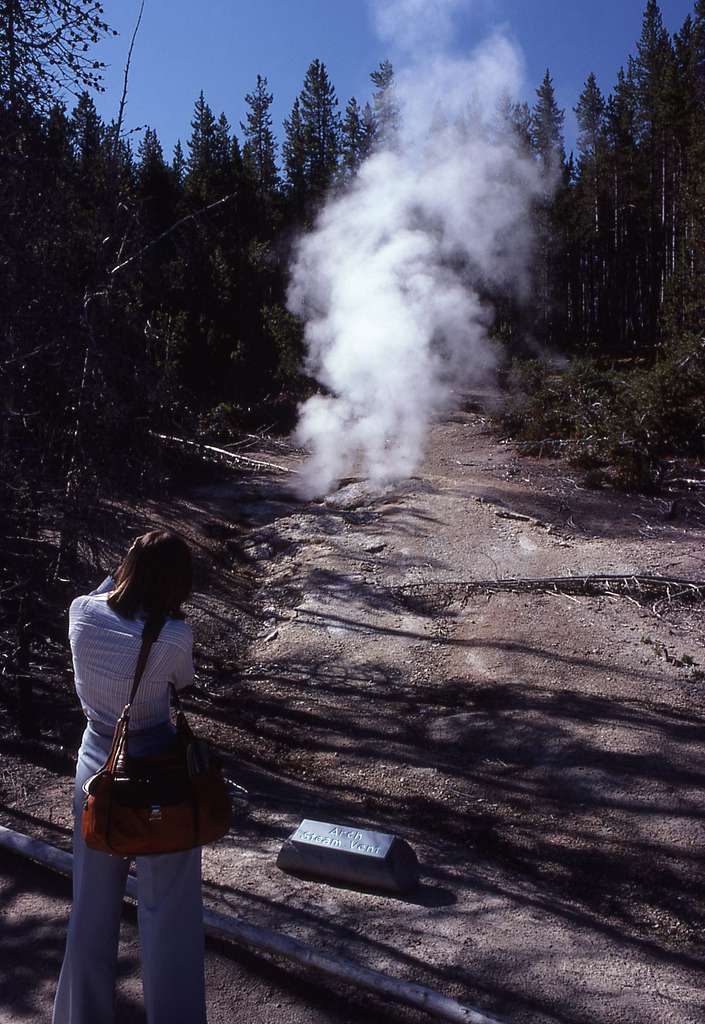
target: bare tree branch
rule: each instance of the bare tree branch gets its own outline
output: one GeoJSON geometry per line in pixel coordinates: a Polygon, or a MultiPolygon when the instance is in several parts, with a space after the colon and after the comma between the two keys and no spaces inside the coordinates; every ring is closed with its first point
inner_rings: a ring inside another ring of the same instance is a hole
{"type": "Polygon", "coordinates": [[[184,224],[201,216],[213,209],[227,202],[235,197],[236,193],[234,192],[227,195],[203,208],[180,219],[154,239],[148,243],[137,253],[123,262],[117,264],[109,273],[112,275],[125,268],[140,258],[149,250],[184,224]]]}
{"type": "Polygon", "coordinates": [[[138,16],[132,36],[128,52],[126,64],[124,70],[123,87],[119,107],[118,116],[115,128],[114,151],[114,156],[116,155],[122,128],[127,97],[129,73],[134,45],[140,26],[144,10],[145,0],[142,0],[138,16]]]}

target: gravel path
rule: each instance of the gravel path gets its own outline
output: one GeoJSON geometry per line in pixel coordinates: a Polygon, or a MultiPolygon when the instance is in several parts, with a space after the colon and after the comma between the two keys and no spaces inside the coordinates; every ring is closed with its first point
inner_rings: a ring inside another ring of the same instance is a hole
{"type": "MultiPolygon", "coordinates": [[[[435,426],[425,464],[412,481],[381,495],[370,493],[364,481],[350,480],[325,502],[300,504],[275,475],[200,487],[189,495],[191,529],[201,537],[220,536],[232,572],[256,572],[256,614],[235,617],[227,577],[195,597],[193,620],[205,654],[193,708],[197,726],[222,744],[233,772],[255,792],[249,813],[228,840],[205,852],[207,899],[218,907],[380,969],[430,985],[515,1024],[699,1024],[703,1019],[703,817],[705,778],[702,623],[699,606],[641,605],[622,597],[524,593],[475,594],[462,606],[443,599],[443,580],[604,572],[659,572],[702,577],[704,528],[696,516],[674,518],[659,499],[584,490],[562,465],[521,459],[489,435],[481,415],[467,412],[435,426]],[[411,899],[401,900],[297,880],[279,873],[274,862],[281,842],[304,816],[395,831],[412,842],[422,863],[423,885],[411,899]],[[433,584],[422,601],[403,602],[389,587],[414,582],[433,584]]],[[[31,771],[23,794],[5,803],[8,824],[23,810],[34,833],[62,827],[62,810],[53,811],[51,828],[32,800],[31,771]]],[[[212,974],[211,989],[232,993],[237,968],[229,957],[212,974]]],[[[290,1013],[305,1012],[312,990],[292,972],[290,1013]]],[[[230,1021],[269,1021],[264,1001],[238,1011],[229,998],[230,1021]]],[[[57,809],[69,784],[68,773],[54,770],[57,809]]],[[[339,1005],[332,1017],[284,1016],[284,1020],[348,1020],[339,1005]]],[[[350,1020],[374,1020],[367,1008],[350,1010],[350,1020]]],[[[295,469],[297,456],[277,456],[295,469]]]]}
{"type": "MultiPolygon", "coordinates": [[[[369,1024],[417,1024],[422,1017],[390,1006],[359,991],[323,984],[320,979],[253,956],[233,945],[208,940],[206,954],[206,976],[209,1024],[233,1024],[251,1022],[275,1024],[350,1024],[363,1019],[369,1024]]],[[[0,1024],[48,1024],[63,951],[64,929],[70,908],[70,881],[11,855],[0,853],[0,914],[3,954],[0,963],[0,1024]]],[[[146,1024],[142,1007],[139,944],[135,912],[127,908],[122,926],[118,978],[116,1017],[119,1024],[146,1024]]]]}

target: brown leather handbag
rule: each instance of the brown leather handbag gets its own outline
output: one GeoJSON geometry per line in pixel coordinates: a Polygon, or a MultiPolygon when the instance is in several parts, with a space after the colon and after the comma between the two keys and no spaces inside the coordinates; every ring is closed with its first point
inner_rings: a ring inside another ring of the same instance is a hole
{"type": "Polygon", "coordinates": [[[159,633],[145,629],[129,700],[116,724],[110,752],[104,766],[83,785],[86,796],[82,818],[82,834],[87,846],[93,849],[122,856],[140,856],[181,851],[213,842],[227,833],[232,821],[232,805],[227,783],[223,776],[220,764],[206,742],[197,739],[188,724],[173,686],[172,699],[176,713],[175,745],[163,754],[145,757],[131,757],[128,748],[128,729],[130,713],[151,648],[159,633]]]}

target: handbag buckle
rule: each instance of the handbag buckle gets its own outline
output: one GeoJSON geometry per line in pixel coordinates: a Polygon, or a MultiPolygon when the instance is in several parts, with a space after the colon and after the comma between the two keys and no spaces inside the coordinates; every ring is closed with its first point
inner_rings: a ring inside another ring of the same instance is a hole
{"type": "Polygon", "coordinates": [[[162,819],[161,806],[159,805],[152,805],[150,810],[149,821],[159,821],[162,819]]]}

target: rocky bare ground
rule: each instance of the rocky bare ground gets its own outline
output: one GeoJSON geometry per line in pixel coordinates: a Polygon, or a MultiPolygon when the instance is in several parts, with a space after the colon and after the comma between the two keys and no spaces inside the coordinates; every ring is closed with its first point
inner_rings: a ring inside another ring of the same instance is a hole
{"type": "MultiPolygon", "coordinates": [[[[703,574],[703,523],[686,502],[677,513],[662,499],[588,490],[560,464],[521,459],[491,435],[481,414],[463,413],[434,427],[426,460],[417,477],[383,494],[372,493],[363,480],[350,480],[322,503],[297,502],[283,473],[208,482],[179,499],[139,508],[123,529],[154,520],[185,524],[200,553],[202,575],[191,613],[201,652],[198,683],[190,704],[197,726],[222,746],[232,775],[252,791],[249,809],[227,840],[205,853],[206,892],[213,905],[381,969],[431,985],[512,1022],[694,1024],[703,1018],[703,822],[705,762],[702,740],[705,655],[700,606],[614,595],[479,591],[457,602],[451,581],[574,574],[656,572],[699,579],[703,574]],[[405,901],[292,879],[274,866],[280,843],[304,816],[395,831],[414,844],[422,864],[423,886],[405,901]],[[394,588],[419,583],[412,600],[394,588]]],[[[5,731],[1,820],[66,846],[71,746],[81,729],[60,649],[47,648],[47,672],[37,683],[41,742],[30,746],[5,731]]],[[[300,455],[267,456],[295,471],[300,455]]]]}

